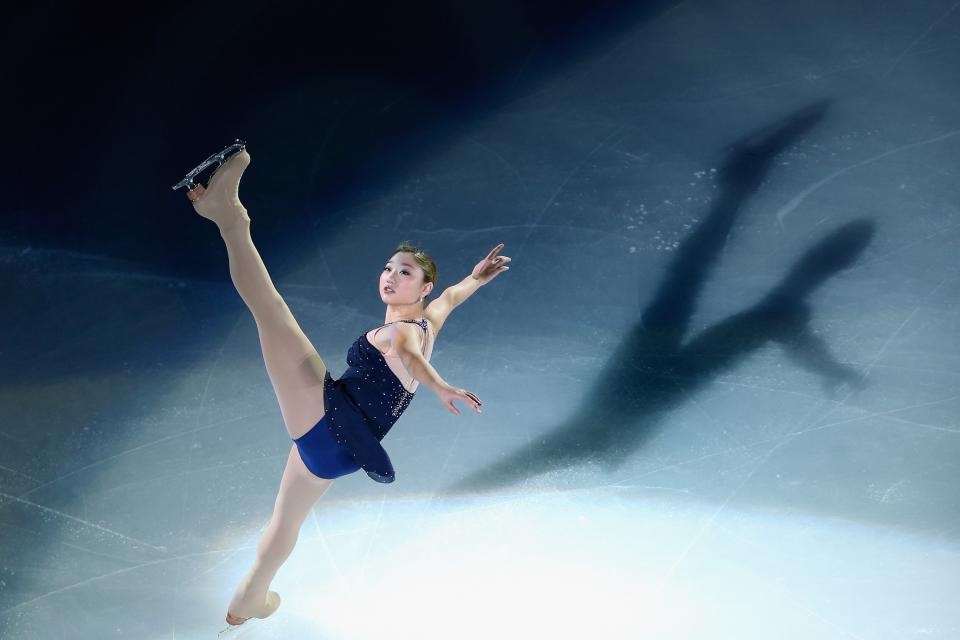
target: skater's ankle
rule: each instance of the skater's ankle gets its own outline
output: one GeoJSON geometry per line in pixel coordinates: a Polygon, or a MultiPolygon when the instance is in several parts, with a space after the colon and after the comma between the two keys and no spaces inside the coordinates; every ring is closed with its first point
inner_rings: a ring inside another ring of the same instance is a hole
{"type": "Polygon", "coordinates": [[[218,227],[220,231],[221,236],[225,236],[229,234],[233,234],[239,231],[248,230],[250,225],[251,220],[244,208],[239,214],[222,223],[218,223],[218,227]]]}

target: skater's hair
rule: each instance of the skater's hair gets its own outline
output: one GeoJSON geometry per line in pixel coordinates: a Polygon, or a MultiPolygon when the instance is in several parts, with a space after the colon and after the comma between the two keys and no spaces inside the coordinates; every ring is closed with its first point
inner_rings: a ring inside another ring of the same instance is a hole
{"type": "MultiPolygon", "coordinates": [[[[405,252],[413,254],[414,259],[424,272],[424,283],[433,282],[436,289],[438,276],[436,264],[430,255],[425,252],[419,247],[406,240],[400,242],[391,255],[401,252],[405,252]]],[[[428,303],[429,293],[424,299],[424,304],[428,303]]]]}

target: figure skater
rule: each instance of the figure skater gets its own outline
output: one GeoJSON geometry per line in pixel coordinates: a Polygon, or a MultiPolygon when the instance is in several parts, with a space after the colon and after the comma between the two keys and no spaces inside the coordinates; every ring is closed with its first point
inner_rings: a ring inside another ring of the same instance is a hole
{"type": "Polygon", "coordinates": [[[274,286],[250,235],[250,217],[238,197],[238,183],[251,158],[240,140],[192,171],[174,189],[185,185],[196,213],[216,223],[226,244],[230,274],[237,291],[254,316],[267,372],[278,400],[284,423],[292,442],[270,523],[258,544],[256,561],[238,586],[227,608],[226,622],[237,626],[252,618],[267,618],[281,605],[278,593],[267,590],[276,572],[291,553],[308,512],[336,478],[362,469],[377,482],[393,482],[394,469],[380,442],[409,404],[419,383],[427,385],[453,415],[461,415],[453,401],[460,400],[480,414],[482,402],[475,394],[446,383],[429,362],[436,337],[451,311],[508,267],[509,257],[497,255],[504,245],[499,243],[474,268],[470,276],[445,290],[437,299],[424,306],[438,276],[433,259],[418,248],[402,242],[383,267],[379,279],[380,298],[386,305],[385,324],[361,334],[348,350],[347,362],[350,366],[340,379],[334,380],[274,286]],[[192,179],[213,162],[221,163],[205,188],[192,179]]]}

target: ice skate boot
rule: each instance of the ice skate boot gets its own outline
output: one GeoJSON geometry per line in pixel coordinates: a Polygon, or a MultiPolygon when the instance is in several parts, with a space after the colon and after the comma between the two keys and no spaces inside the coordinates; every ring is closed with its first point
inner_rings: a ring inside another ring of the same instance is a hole
{"type": "Polygon", "coordinates": [[[278,593],[273,591],[268,591],[265,601],[258,614],[245,617],[236,616],[228,611],[226,615],[226,620],[230,626],[222,630],[218,635],[218,637],[222,636],[236,629],[251,619],[261,619],[266,618],[273,614],[280,607],[280,597],[278,593]]]}
{"type": "Polygon", "coordinates": [[[233,226],[238,219],[250,220],[238,196],[239,181],[250,161],[249,153],[245,149],[245,142],[238,139],[235,143],[212,155],[188,173],[185,178],[173,186],[174,191],[182,186],[188,189],[187,195],[198,214],[215,222],[223,231],[233,226]],[[207,186],[203,185],[202,176],[212,171],[207,186]]]}

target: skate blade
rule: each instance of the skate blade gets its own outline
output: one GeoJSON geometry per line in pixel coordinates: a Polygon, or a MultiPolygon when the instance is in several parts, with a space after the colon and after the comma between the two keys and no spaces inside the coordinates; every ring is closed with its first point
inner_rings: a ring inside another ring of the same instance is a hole
{"type": "Polygon", "coordinates": [[[256,618],[249,618],[247,621],[239,625],[229,625],[218,633],[218,639],[227,638],[231,639],[236,638],[250,626],[255,620],[261,620],[256,618]]]}
{"type": "Polygon", "coordinates": [[[189,191],[193,189],[198,185],[195,179],[203,172],[211,167],[210,175],[230,157],[244,149],[246,144],[243,140],[237,139],[234,143],[229,145],[222,150],[210,156],[196,167],[186,174],[184,178],[171,188],[174,190],[184,187],[189,191]]]}

